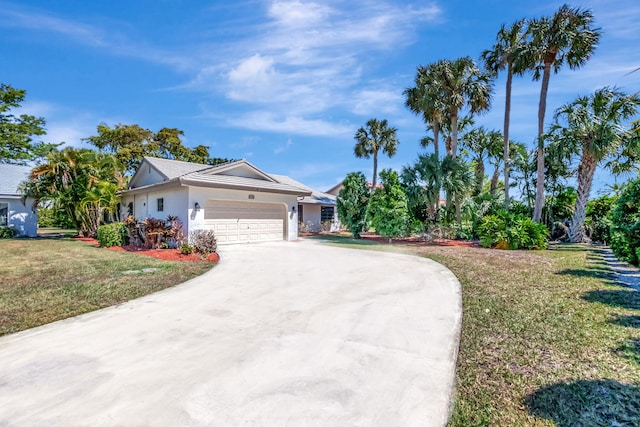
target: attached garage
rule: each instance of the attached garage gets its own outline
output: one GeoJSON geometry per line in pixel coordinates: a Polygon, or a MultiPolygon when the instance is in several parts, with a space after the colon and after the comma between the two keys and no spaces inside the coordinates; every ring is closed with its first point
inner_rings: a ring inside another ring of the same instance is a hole
{"type": "Polygon", "coordinates": [[[284,204],[274,203],[210,200],[206,202],[204,213],[204,221],[205,229],[213,230],[219,243],[239,243],[273,241],[280,241],[286,238],[286,222],[287,210],[284,204]]]}

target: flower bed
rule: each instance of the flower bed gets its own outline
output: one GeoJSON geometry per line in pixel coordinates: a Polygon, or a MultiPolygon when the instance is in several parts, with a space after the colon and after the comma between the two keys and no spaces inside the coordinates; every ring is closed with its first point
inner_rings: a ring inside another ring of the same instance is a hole
{"type": "MultiPolygon", "coordinates": [[[[182,255],[178,249],[149,249],[132,245],[128,245],[124,246],[116,246],[105,248],[109,250],[132,252],[147,256],[153,257],[158,259],[170,261],[208,262],[212,262],[217,263],[221,257],[216,253],[211,254],[207,257],[202,257],[201,254],[195,253],[187,255],[182,255]]],[[[73,240],[83,241],[96,247],[100,247],[100,246],[97,240],[92,238],[77,237],[73,240]]]]}

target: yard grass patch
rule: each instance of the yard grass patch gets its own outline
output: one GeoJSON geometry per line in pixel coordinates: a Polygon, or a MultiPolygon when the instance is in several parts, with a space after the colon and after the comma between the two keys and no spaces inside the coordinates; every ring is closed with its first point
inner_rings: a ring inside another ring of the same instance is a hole
{"type": "Polygon", "coordinates": [[[506,251],[460,247],[368,245],[352,245],[344,238],[330,238],[343,246],[402,251],[430,258],[448,267],[459,278],[463,292],[463,319],[461,340],[456,372],[457,378],[455,402],[449,425],[466,427],[490,425],[509,426],[640,426],[640,293],[614,283],[610,272],[597,248],[579,245],[559,245],[545,251],[506,251]]]}
{"type": "Polygon", "coordinates": [[[113,251],[93,247],[85,243],[66,238],[54,239],[22,239],[0,240],[0,336],[113,305],[173,286],[204,273],[213,266],[209,263],[163,261],[141,255],[113,251]],[[124,274],[138,270],[141,274],[124,274]]]}

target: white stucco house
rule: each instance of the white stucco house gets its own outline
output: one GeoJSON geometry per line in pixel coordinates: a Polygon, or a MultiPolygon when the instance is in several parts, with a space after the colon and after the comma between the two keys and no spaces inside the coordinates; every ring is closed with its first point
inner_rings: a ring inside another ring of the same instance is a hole
{"type": "Polygon", "coordinates": [[[31,171],[31,167],[25,166],[5,164],[0,164],[0,227],[9,227],[14,228],[19,236],[37,237],[37,212],[32,209],[33,199],[28,199],[23,203],[21,199],[22,196],[19,190],[20,185],[27,179],[31,171]]]}
{"type": "Polygon", "coordinates": [[[213,166],[158,158],[145,157],[130,181],[128,189],[121,193],[122,216],[132,215],[139,220],[151,217],[163,219],[170,215],[176,216],[183,222],[185,234],[198,229],[214,230],[219,244],[285,240],[298,240],[299,207],[316,203],[312,190],[305,187],[290,178],[266,173],[245,160],[235,161],[213,166]]]}

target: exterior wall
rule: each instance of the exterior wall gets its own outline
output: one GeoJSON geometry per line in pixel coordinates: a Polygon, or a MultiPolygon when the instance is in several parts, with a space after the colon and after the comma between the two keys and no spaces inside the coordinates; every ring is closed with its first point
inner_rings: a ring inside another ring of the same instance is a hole
{"type": "Polygon", "coordinates": [[[186,226],[188,221],[187,211],[188,191],[187,187],[180,187],[167,190],[157,191],[152,191],[130,195],[125,195],[121,202],[121,218],[126,218],[129,203],[133,203],[134,207],[134,217],[139,220],[151,217],[165,220],[168,215],[177,216],[186,226]],[[162,212],[157,211],[157,198],[164,198],[164,208],[162,212]]]}
{"type": "Polygon", "coordinates": [[[314,232],[322,231],[321,216],[321,210],[322,206],[330,206],[334,208],[334,213],[333,218],[331,221],[331,226],[329,231],[333,232],[335,231],[339,231],[340,225],[338,218],[336,205],[327,205],[311,204],[299,203],[303,207],[302,226],[305,231],[314,232]]]}
{"type": "Polygon", "coordinates": [[[135,182],[129,183],[136,187],[140,187],[157,183],[164,181],[164,178],[155,170],[148,164],[143,165],[144,170],[140,170],[138,174],[135,177],[135,182]]]}
{"type": "Polygon", "coordinates": [[[34,213],[31,208],[34,199],[28,198],[23,205],[20,198],[0,198],[0,203],[9,203],[8,216],[8,226],[16,229],[19,236],[37,237],[37,213],[34,213]]]}
{"type": "Polygon", "coordinates": [[[286,226],[286,240],[292,241],[298,239],[298,233],[297,196],[271,193],[221,189],[198,187],[188,187],[188,220],[185,224],[185,232],[204,228],[204,208],[207,200],[211,199],[250,202],[275,203],[280,203],[286,206],[287,217],[286,226]],[[199,211],[194,210],[195,203],[199,203],[200,209],[199,211]],[[249,199],[249,195],[253,195],[255,199],[249,199]],[[297,209],[293,212],[293,207],[297,209]]]}

